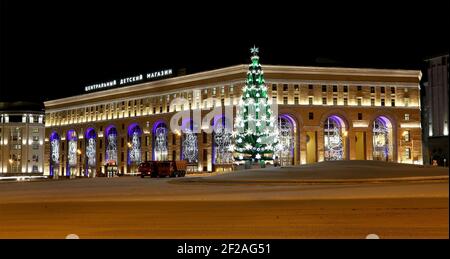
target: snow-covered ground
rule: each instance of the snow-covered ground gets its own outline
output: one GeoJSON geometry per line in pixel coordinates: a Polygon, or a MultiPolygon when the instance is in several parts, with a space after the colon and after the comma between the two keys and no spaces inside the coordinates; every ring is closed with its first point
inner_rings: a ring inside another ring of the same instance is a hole
{"type": "Polygon", "coordinates": [[[286,167],[270,167],[262,169],[256,169],[244,170],[227,173],[216,173],[210,177],[196,178],[194,180],[217,181],[247,181],[251,180],[260,181],[274,181],[319,180],[347,180],[370,179],[414,178],[431,177],[437,178],[442,177],[449,177],[448,168],[417,165],[395,163],[378,161],[371,161],[353,160],[351,161],[328,161],[305,165],[286,167]]]}

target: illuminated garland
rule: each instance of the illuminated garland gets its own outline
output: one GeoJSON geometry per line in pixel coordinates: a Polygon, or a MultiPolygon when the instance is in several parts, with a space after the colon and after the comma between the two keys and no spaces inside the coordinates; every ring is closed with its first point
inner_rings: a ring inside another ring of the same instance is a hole
{"type": "Polygon", "coordinates": [[[242,88],[243,92],[239,104],[235,121],[235,131],[233,134],[235,141],[235,145],[234,149],[236,153],[236,161],[249,160],[271,160],[278,140],[278,130],[276,126],[276,119],[273,115],[268,99],[267,86],[265,85],[264,74],[259,63],[258,48],[255,47],[250,50],[253,55],[251,58],[252,62],[247,73],[246,85],[242,88]]]}

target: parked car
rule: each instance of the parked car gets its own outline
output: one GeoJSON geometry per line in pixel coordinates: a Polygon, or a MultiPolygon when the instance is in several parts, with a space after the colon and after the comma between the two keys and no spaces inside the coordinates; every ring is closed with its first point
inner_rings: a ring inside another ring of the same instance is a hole
{"type": "Polygon", "coordinates": [[[183,160],[179,161],[146,161],[140,164],[138,168],[138,171],[141,178],[144,178],[145,176],[149,176],[153,178],[156,177],[184,177],[186,173],[187,166],[187,162],[183,160]]]}

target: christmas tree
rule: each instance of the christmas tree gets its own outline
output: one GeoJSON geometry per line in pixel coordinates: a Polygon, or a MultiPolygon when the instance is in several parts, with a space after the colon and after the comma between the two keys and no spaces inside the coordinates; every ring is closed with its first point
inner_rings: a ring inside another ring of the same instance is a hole
{"type": "Polygon", "coordinates": [[[268,160],[272,160],[274,149],[276,145],[278,133],[277,127],[275,126],[276,120],[272,114],[272,110],[268,101],[269,100],[264,78],[264,73],[259,62],[258,52],[258,48],[254,47],[251,50],[252,56],[247,75],[246,83],[242,90],[242,94],[237,111],[235,122],[235,143],[236,161],[240,161],[249,160],[255,162],[268,160]]]}

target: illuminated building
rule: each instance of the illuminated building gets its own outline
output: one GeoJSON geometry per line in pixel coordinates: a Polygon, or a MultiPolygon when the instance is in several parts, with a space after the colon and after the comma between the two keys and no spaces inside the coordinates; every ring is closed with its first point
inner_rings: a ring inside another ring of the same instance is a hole
{"type": "Polygon", "coordinates": [[[425,88],[424,109],[426,113],[424,116],[424,135],[429,138],[424,142],[427,142],[430,161],[433,164],[433,160],[440,165],[448,165],[449,151],[448,141],[449,121],[449,71],[448,54],[441,56],[435,57],[427,60],[427,82],[424,83],[425,88]]]}
{"type": "Polygon", "coordinates": [[[44,135],[45,137],[44,114],[42,104],[19,102],[6,103],[2,102],[0,104],[0,175],[9,176],[43,174],[44,170],[44,135]]]}
{"type": "MultiPolygon", "coordinates": [[[[229,155],[224,148],[229,139],[220,136],[203,132],[189,136],[189,134],[170,130],[170,121],[173,115],[183,110],[192,114],[200,110],[202,119],[213,109],[219,107],[231,107],[238,104],[245,82],[248,65],[238,65],[221,69],[145,82],[123,87],[104,88],[100,91],[45,102],[46,112],[46,147],[49,152],[46,161],[46,174],[52,175],[56,174],[63,175],[74,174],[78,176],[105,175],[109,165],[120,173],[128,174],[135,173],[139,161],[147,160],[190,159],[195,165],[192,170],[201,171],[214,171],[218,162],[228,160],[229,155]],[[177,98],[184,98],[187,102],[175,105],[172,101],[177,98]],[[186,149],[183,143],[190,143],[189,147],[195,144],[195,148],[186,149]]],[[[278,66],[262,64],[270,102],[278,104],[279,123],[285,148],[279,155],[285,164],[304,164],[330,160],[378,160],[408,163],[422,163],[422,153],[419,82],[422,72],[413,70],[371,69],[321,67],[278,66]]],[[[213,117],[205,123],[195,126],[205,130],[217,123],[217,118],[213,117]]]]}

